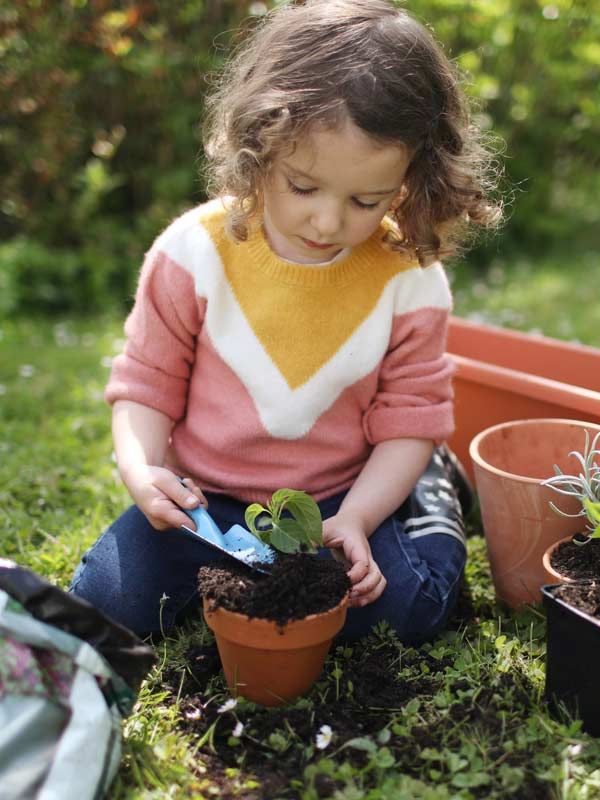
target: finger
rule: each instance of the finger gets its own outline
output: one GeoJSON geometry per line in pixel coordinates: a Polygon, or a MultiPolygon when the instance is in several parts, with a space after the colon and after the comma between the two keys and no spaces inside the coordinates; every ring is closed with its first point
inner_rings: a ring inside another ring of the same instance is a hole
{"type": "Polygon", "coordinates": [[[356,607],[363,607],[373,602],[379,598],[385,589],[387,584],[387,581],[383,575],[380,575],[380,579],[372,591],[365,595],[359,595],[352,599],[352,605],[356,607]]]}
{"type": "Polygon", "coordinates": [[[375,587],[378,583],[381,577],[381,573],[377,565],[372,561],[369,566],[369,570],[365,576],[361,580],[352,585],[352,592],[357,594],[364,595],[369,594],[375,587]]]}
{"type": "Polygon", "coordinates": [[[208,502],[202,491],[192,478],[187,477],[182,479],[184,486],[192,492],[199,500],[201,505],[208,508],[208,502]]]}
{"type": "Polygon", "coordinates": [[[363,560],[359,560],[352,564],[351,568],[347,573],[350,580],[353,586],[358,583],[368,574],[369,570],[369,563],[363,560]]]}
{"type": "Polygon", "coordinates": [[[194,531],[196,530],[196,526],[192,519],[179,508],[172,501],[165,497],[156,497],[150,502],[149,515],[157,524],[153,525],[159,530],[163,530],[175,528],[178,529],[183,525],[194,531]]]}
{"type": "Polygon", "coordinates": [[[161,490],[168,499],[182,508],[196,508],[200,503],[199,498],[190,489],[187,484],[182,483],[174,474],[165,472],[165,476],[158,479],[155,484],[157,488],[161,490]]]}

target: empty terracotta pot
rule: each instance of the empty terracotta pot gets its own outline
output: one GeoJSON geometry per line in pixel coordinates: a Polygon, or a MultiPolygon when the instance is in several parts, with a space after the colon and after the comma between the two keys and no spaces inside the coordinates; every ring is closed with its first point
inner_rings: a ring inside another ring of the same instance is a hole
{"type": "Polygon", "coordinates": [[[306,692],[319,676],[333,638],[342,628],[346,618],[348,599],[348,594],[337,606],[323,613],[310,615],[300,620],[294,620],[281,627],[271,620],[250,617],[221,608],[212,610],[207,599],[203,600],[204,616],[208,625],[214,632],[226,680],[231,692],[266,706],[278,706],[306,692]]]}
{"type": "Polygon", "coordinates": [[[554,542],[581,529],[581,517],[572,519],[561,517],[550,508],[550,501],[555,501],[566,513],[576,513],[581,507],[577,499],[559,495],[547,487],[541,487],[540,482],[554,474],[553,465],[557,464],[566,473],[579,472],[579,463],[568,453],[573,450],[584,451],[586,428],[592,437],[600,429],[598,425],[567,419],[532,419],[507,422],[484,430],[473,439],[470,448],[492,576],[498,598],[513,607],[541,600],[541,586],[549,580],[542,560],[545,550],[554,542]]]}

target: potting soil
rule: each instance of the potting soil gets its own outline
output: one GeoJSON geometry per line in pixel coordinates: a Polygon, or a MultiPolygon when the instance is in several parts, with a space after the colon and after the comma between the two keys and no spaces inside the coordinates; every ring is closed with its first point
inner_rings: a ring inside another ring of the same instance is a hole
{"type": "Polygon", "coordinates": [[[350,583],[344,566],[338,561],[301,553],[292,555],[281,555],[268,575],[252,571],[241,565],[225,561],[202,567],[198,574],[198,590],[201,597],[206,597],[214,606],[255,617],[273,620],[281,626],[287,622],[331,609],[337,605],[350,588],[350,583]]]}
{"type": "Polygon", "coordinates": [[[592,580],[600,576],[600,540],[594,539],[584,545],[578,545],[570,541],[564,542],[558,546],[552,554],[551,561],[552,567],[562,575],[574,580],[592,580]]]}
{"type": "MultiPolygon", "coordinates": [[[[588,614],[595,617],[600,618],[600,585],[597,581],[593,581],[588,584],[565,584],[556,589],[554,593],[555,597],[588,614]]],[[[592,543],[586,547],[590,547],[592,543]]]]}

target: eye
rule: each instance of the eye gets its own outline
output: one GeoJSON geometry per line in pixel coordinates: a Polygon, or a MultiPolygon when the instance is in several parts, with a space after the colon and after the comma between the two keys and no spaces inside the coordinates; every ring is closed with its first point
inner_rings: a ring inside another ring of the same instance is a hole
{"type": "Polygon", "coordinates": [[[356,198],[353,198],[353,202],[358,208],[366,210],[372,210],[376,208],[380,205],[380,201],[373,203],[366,203],[362,202],[356,198]]]}
{"type": "Polygon", "coordinates": [[[287,178],[288,187],[290,191],[294,194],[298,195],[303,196],[311,195],[315,190],[315,188],[307,188],[309,189],[299,187],[294,184],[287,178]]]}

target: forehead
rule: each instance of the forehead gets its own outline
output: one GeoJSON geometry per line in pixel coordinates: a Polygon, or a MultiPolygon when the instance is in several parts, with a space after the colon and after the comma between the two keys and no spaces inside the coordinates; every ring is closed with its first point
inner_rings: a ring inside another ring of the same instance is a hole
{"type": "Polygon", "coordinates": [[[295,143],[294,152],[279,159],[292,175],[294,170],[309,176],[321,184],[355,192],[399,188],[410,159],[408,149],[401,145],[381,144],[370,137],[348,120],[343,126],[332,129],[319,127],[314,129],[295,143]]]}

